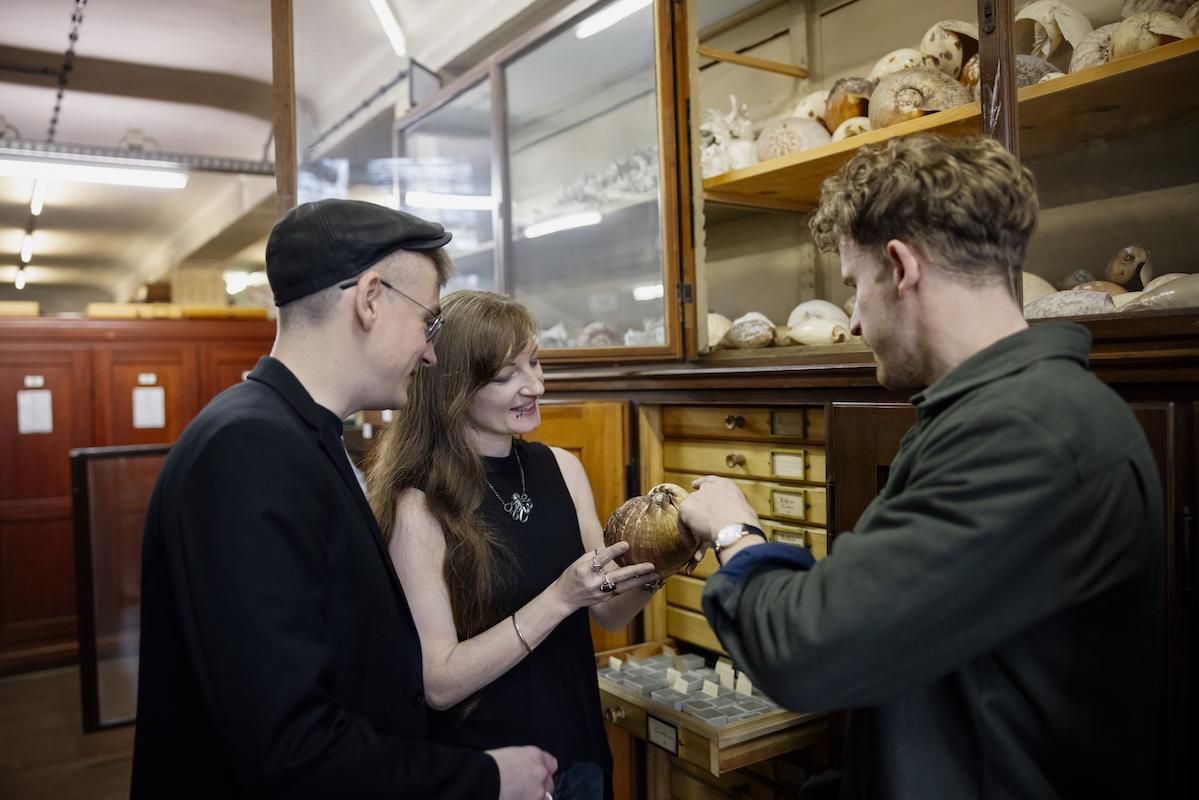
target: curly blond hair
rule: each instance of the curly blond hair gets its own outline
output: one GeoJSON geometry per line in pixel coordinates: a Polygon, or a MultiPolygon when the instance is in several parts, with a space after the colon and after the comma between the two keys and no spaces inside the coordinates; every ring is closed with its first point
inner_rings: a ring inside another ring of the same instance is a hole
{"type": "Polygon", "coordinates": [[[866,249],[876,249],[885,260],[885,244],[894,238],[920,247],[936,265],[959,279],[975,284],[1001,281],[1014,286],[1036,221],[1038,204],[1033,174],[995,140],[984,136],[951,139],[929,134],[915,134],[860,148],[839,171],[823,182],[821,199],[809,223],[815,242],[823,252],[837,252],[841,239],[847,239],[866,249]]]}

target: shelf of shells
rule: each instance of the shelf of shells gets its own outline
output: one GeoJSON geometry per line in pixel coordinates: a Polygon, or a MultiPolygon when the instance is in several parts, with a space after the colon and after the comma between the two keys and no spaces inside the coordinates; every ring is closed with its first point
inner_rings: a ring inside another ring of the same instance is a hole
{"type": "MultiPolygon", "coordinates": [[[[755,6],[698,32],[692,90],[699,115],[699,167],[704,176],[702,214],[698,216],[699,304],[709,312],[700,322],[699,350],[718,353],[793,346],[814,354],[829,346],[840,353],[865,348],[850,335],[851,292],[841,284],[838,258],[817,253],[808,232],[806,213],[819,197],[820,183],[862,144],[925,130],[954,135],[979,131],[976,3],[972,0],[926,2],[797,0],[755,6]],[[729,52],[768,63],[764,70],[727,57],[729,52]],[[778,68],[797,66],[805,78],[778,68]]],[[[1021,154],[1038,178],[1043,213],[1028,256],[1024,286],[1029,318],[1185,308],[1199,304],[1199,226],[1182,224],[1197,217],[1199,91],[1199,40],[1190,34],[1199,23],[1199,4],[1153,0],[1036,0],[1017,9],[1013,46],[1016,50],[1021,154]]]]}
{"type": "MultiPolygon", "coordinates": [[[[823,406],[795,407],[768,407],[662,406],[645,410],[654,418],[642,428],[647,431],[643,447],[652,449],[652,455],[642,454],[649,484],[670,483],[689,489],[694,479],[710,474],[725,476],[737,483],[762,520],[765,533],[773,540],[808,547],[818,559],[827,554],[825,450],[825,414],[823,406]]],[[[711,552],[690,576],[677,574],[666,579],[665,603],[659,606],[665,635],[715,653],[724,652],[703,615],[700,603],[704,580],[718,568],[711,552]]]]}

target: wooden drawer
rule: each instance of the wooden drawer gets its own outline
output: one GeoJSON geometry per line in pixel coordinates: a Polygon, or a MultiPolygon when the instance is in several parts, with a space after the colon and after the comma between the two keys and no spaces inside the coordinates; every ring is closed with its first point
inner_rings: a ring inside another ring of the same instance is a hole
{"type": "Polygon", "coordinates": [[[731,798],[758,800],[774,800],[777,796],[773,788],[766,782],[746,770],[740,770],[716,776],[704,772],[697,767],[679,759],[671,759],[668,775],[671,800],[727,800],[731,798]]]}
{"type": "Polygon", "coordinates": [[[826,438],[824,407],[771,408],[666,406],[662,411],[663,432],[667,437],[783,441],[824,442],[826,438]]]}
{"type": "MultiPolygon", "coordinates": [[[[823,525],[827,522],[826,493],[825,488],[779,484],[762,480],[732,479],[745,495],[751,506],[760,517],[789,521],[810,523],[816,525],[823,525]]],[[[667,471],[664,475],[664,480],[688,488],[693,480],[703,476],[699,474],[667,471]]]]}
{"type": "Polygon", "coordinates": [[[774,480],[801,481],[824,484],[826,477],[824,448],[801,448],[762,443],[734,442],[722,443],[699,441],[666,441],[662,450],[665,469],[698,473],[774,480]]]}
{"type": "Polygon", "coordinates": [[[719,641],[703,614],[667,604],[666,611],[666,627],[667,635],[673,638],[690,643],[710,651],[724,653],[719,641]]]}
{"type": "MultiPolygon", "coordinates": [[[[825,717],[817,714],[800,714],[774,707],[765,714],[720,726],[714,726],[623,685],[615,683],[601,676],[599,682],[601,704],[605,721],[641,739],[653,742],[678,758],[713,776],[720,776],[779,755],[823,743],[826,736],[825,717]]],[[[672,643],[666,640],[596,654],[596,665],[606,666],[610,656],[647,658],[661,653],[663,645],[672,643]]],[[[690,770],[694,775],[703,774],[690,770]]]]}
{"type": "Polygon", "coordinates": [[[766,519],[762,520],[764,531],[771,540],[799,545],[808,548],[817,560],[824,558],[827,554],[828,532],[823,529],[786,524],[766,519]]]}
{"type": "Polygon", "coordinates": [[[693,611],[702,613],[701,597],[704,587],[705,581],[701,579],[678,574],[667,579],[665,587],[667,602],[674,606],[678,606],[693,611]]]}

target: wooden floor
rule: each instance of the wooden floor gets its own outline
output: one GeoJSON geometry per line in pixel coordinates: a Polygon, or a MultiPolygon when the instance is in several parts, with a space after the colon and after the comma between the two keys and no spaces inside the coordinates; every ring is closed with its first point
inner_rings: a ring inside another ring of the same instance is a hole
{"type": "Polygon", "coordinates": [[[124,800],[128,797],[133,741],[133,726],[86,735],[82,731],[78,669],[73,667],[0,679],[0,798],[20,798],[24,800],[61,800],[79,798],[94,800],[124,800]]]}

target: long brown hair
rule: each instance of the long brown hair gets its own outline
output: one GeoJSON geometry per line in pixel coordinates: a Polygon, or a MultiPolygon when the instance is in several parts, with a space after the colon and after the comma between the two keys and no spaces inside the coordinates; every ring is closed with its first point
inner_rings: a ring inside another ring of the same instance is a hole
{"type": "Polygon", "coordinates": [[[468,437],[468,412],[475,393],[488,383],[507,361],[537,339],[540,327],[527,308],[500,294],[478,291],[457,291],[441,299],[445,325],[435,342],[436,366],[419,370],[410,384],[408,402],[383,432],[368,468],[369,501],[385,538],[389,539],[396,524],[396,505],[399,494],[409,487],[422,490],[429,511],[441,526],[446,542],[444,577],[450,596],[456,630],[462,639],[477,635],[500,620],[494,601],[504,572],[506,547],[478,512],[486,490],[484,463],[468,437]]]}

